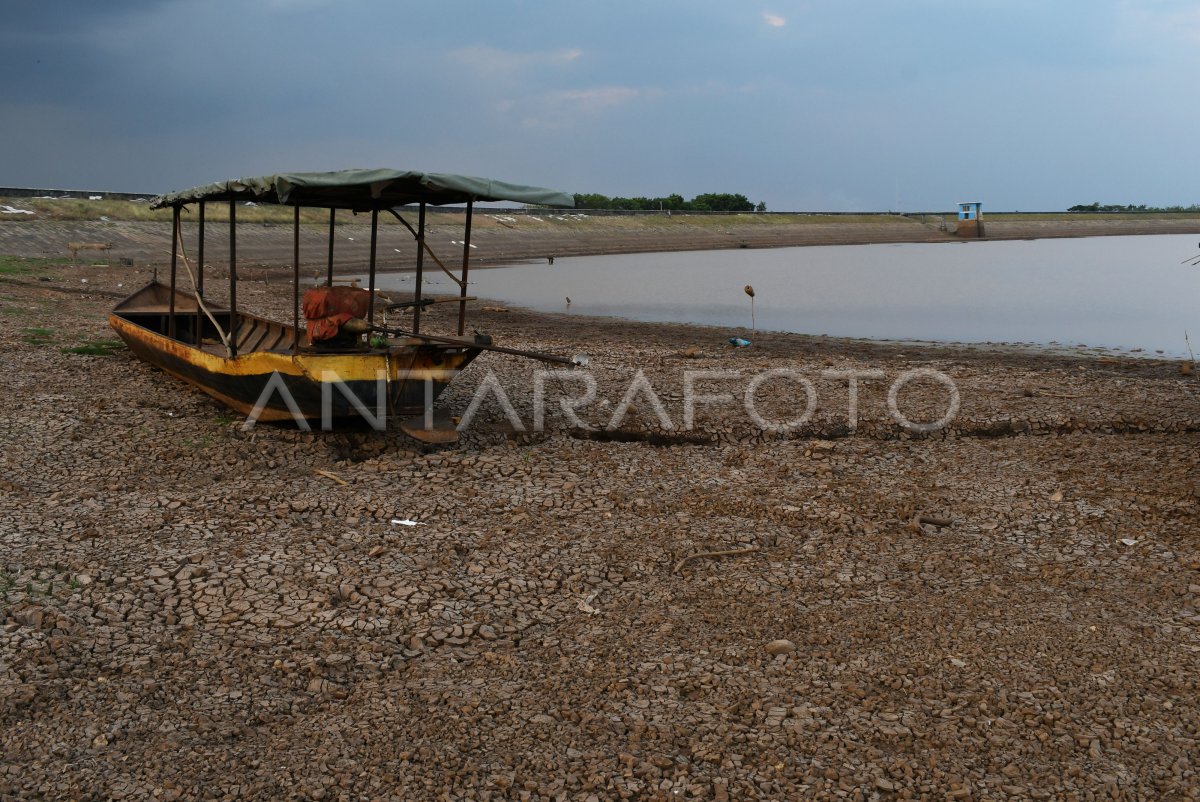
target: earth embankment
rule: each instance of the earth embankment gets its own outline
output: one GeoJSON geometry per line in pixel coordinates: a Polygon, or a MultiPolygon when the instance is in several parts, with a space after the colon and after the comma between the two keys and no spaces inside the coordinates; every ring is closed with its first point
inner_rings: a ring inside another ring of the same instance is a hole
{"type": "MultiPolygon", "coordinates": [[[[953,215],[856,215],[778,214],[703,215],[674,214],[605,215],[581,211],[549,214],[532,212],[514,213],[482,209],[475,214],[470,249],[471,264],[482,267],[547,257],[734,248],[765,248],[848,244],[958,241],[953,215]]],[[[29,257],[72,257],[71,242],[112,246],[105,250],[77,250],[77,260],[165,265],[169,260],[170,214],[137,210],[145,219],[46,219],[35,214],[0,220],[0,253],[29,257]]],[[[989,239],[1013,239],[1163,234],[1200,234],[1200,214],[1048,215],[1001,214],[988,217],[984,231],[989,239]]],[[[239,263],[249,267],[291,265],[292,227],[277,214],[259,213],[264,219],[239,223],[237,243],[239,263]]],[[[341,215],[334,238],[336,264],[341,272],[365,271],[369,257],[370,227],[367,216],[341,215]]],[[[461,261],[464,216],[461,210],[440,210],[429,214],[426,238],[432,250],[446,263],[461,261]]],[[[378,260],[380,270],[408,269],[415,265],[416,249],[409,231],[386,215],[379,228],[378,260]]],[[[328,259],[328,224],[306,216],[301,227],[301,260],[307,269],[319,270],[328,259]]],[[[211,210],[206,229],[206,262],[220,264],[228,260],[229,228],[211,210]]],[[[183,217],[184,246],[193,259],[198,251],[198,226],[192,213],[183,217]]]]}

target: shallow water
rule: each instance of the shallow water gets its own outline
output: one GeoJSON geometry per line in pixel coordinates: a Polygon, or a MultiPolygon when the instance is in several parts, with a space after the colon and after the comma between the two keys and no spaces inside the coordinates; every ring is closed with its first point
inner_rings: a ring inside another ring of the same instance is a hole
{"type": "MultiPolygon", "coordinates": [[[[1200,267],[1180,263],[1198,252],[1195,234],[1016,241],[805,247],[780,249],[708,251],[560,258],[552,265],[541,263],[472,271],[470,294],[539,310],[655,321],[690,322],[726,327],[730,335],[753,337],[751,301],[742,288],[750,283],[755,290],[753,317],[758,329],[870,339],[1047,344],[1188,355],[1185,331],[1200,341],[1200,267]]],[[[426,293],[453,294],[455,287],[443,274],[426,275],[426,293]]],[[[411,274],[381,276],[381,287],[411,287],[411,274]]]]}

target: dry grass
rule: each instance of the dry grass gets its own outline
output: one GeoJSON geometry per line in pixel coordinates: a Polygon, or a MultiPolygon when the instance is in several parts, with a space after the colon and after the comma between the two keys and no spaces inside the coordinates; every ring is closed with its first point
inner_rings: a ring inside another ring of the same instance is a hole
{"type": "MultiPolygon", "coordinates": [[[[3,215],[5,222],[63,221],[170,221],[172,212],[168,209],[151,210],[149,202],[109,199],[99,200],[28,198],[8,198],[0,201],[15,208],[33,211],[33,215],[3,215]]],[[[238,223],[291,223],[293,216],[293,208],[274,205],[238,206],[238,223]]],[[[228,205],[224,203],[209,203],[206,208],[206,222],[216,224],[228,221],[228,205]]],[[[306,209],[301,212],[302,224],[328,223],[328,212],[316,209],[306,209]]],[[[194,221],[198,217],[195,206],[184,210],[183,217],[184,221],[194,221]]]]}
{"type": "MultiPolygon", "coordinates": [[[[902,220],[916,220],[921,213],[906,215],[893,214],[751,213],[736,214],[640,213],[610,215],[587,210],[533,209],[515,213],[505,210],[477,207],[474,224],[478,228],[523,228],[545,226],[573,228],[593,227],[602,220],[604,227],[614,231],[642,231],[686,226],[707,230],[749,226],[767,229],[784,226],[836,225],[865,226],[893,225],[902,220]]],[[[24,223],[39,221],[160,221],[168,224],[172,214],[168,209],[150,210],[148,201],[21,198],[0,198],[0,203],[32,211],[33,215],[13,214],[0,215],[3,222],[24,223]]],[[[1089,223],[1112,221],[1200,220],[1200,212],[1107,213],[1032,212],[988,212],[984,221],[1089,223]]],[[[294,219],[291,207],[271,205],[238,205],[238,223],[255,224],[288,224],[294,219]]],[[[444,209],[430,208],[429,224],[462,224],[463,208],[452,207],[444,209]]],[[[228,204],[211,202],[206,209],[206,222],[217,225],[228,223],[228,204]]],[[[328,224],[328,212],[321,209],[301,209],[301,224],[308,226],[323,226],[328,224]]],[[[925,213],[931,223],[941,216],[953,222],[955,211],[925,213]]],[[[194,222],[198,215],[194,205],[183,211],[184,222],[194,222]]],[[[338,223],[366,217],[339,210],[338,223]]],[[[401,212],[415,225],[416,211],[401,212]]]]}
{"type": "MultiPolygon", "coordinates": [[[[539,223],[572,226],[592,225],[602,219],[609,228],[633,230],[684,225],[706,228],[753,225],[767,227],[786,225],[836,224],[865,225],[892,223],[902,218],[896,215],[868,214],[854,215],[754,213],[719,215],[677,213],[601,214],[587,210],[531,209],[515,214],[508,211],[477,207],[474,224],[486,227],[526,226],[539,223]],[[507,222],[508,217],[515,218],[516,224],[507,222]]],[[[170,221],[171,213],[168,209],[151,210],[148,202],[108,199],[98,200],[26,198],[0,198],[0,202],[21,209],[33,211],[32,215],[4,215],[2,219],[7,222],[60,221],[170,221]]],[[[291,223],[294,211],[289,207],[272,205],[238,206],[238,223],[291,223]]],[[[206,221],[215,224],[228,222],[228,204],[211,202],[206,208],[206,221]]],[[[301,209],[301,223],[307,225],[326,225],[329,212],[320,209],[301,209]]],[[[446,222],[464,216],[462,208],[430,209],[430,223],[446,222]]],[[[188,222],[198,219],[195,205],[184,210],[183,219],[188,222]]],[[[338,220],[343,223],[352,216],[350,212],[338,212],[338,220]]],[[[415,224],[415,210],[405,214],[415,224]]]]}

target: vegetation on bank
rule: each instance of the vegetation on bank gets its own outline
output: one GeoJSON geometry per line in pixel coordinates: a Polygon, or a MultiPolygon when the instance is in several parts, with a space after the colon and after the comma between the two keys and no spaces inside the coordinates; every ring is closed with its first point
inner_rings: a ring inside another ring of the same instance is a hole
{"type": "MultiPolygon", "coordinates": [[[[170,209],[151,209],[148,202],[117,199],[88,200],[84,199],[22,198],[0,199],[0,203],[32,212],[32,214],[0,214],[0,220],[5,222],[66,221],[87,220],[104,222],[127,221],[161,221],[169,224],[172,214],[170,209]]],[[[292,223],[294,211],[292,207],[274,205],[238,204],[237,217],[239,223],[292,223]]],[[[228,223],[228,204],[224,202],[207,203],[205,214],[206,224],[228,223]]],[[[301,221],[305,224],[328,224],[328,211],[319,209],[301,209],[301,221]]],[[[198,209],[194,204],[184,209],[182,219],[186,222],[198,221],[198,209]]],[[[345,219],[350,213],[339,213],[339,219],[345,219]]]]}
{"type": "MultiPolygon", "coordinates": [[[[689,224],[701,226],[726,226],[734,222],[768,225],[830,223],[847,224],[878,224],[901,217],[942,216],[952,220],[956,212],[828,214],[820,212],[776,212],[764,215],[765,204],[753,204],[742,194],[699,195],[687,202],[679,194],[661,198],[611,198],[594,194],[575,196],[578,211],[586,214],[590,209],[651,212],[734,212],[733,219],[727,214],[711,215],[699,214],[685,219],[689,224]]],[[[171,223],[170,209],[151,210],[147,202],[118,199],[86,200],[87,199],[0,198],[0,205],[33,213],[0,213],[0,222],[14,224],[86,221],[108,223],[135,221],[171,223]]],[[[1088,204],[1060,212],[1016,212],[986,211],[984,220],[1078,220],[1077,212],[1111,215],[1111,219],[1142,219],[1155,214],[1170,218],[1200,216],[1200,205],[1159,207],[1088,204]]],[[[283,205],[238,205],[237,220],[244,224],[291,224],[295,210],[283,205]]],[[[658,214],[609,216],[607,225],[619,227],[663,224],[658,214]]],[[[569,210],[530,208],[529,215],[554,220],[557,225],[583,225],[569,210]]],[[[213,226],[228,225],[228,203],[209,203],[206,208],[206,222],[213,226]]],[[[301,209],[301,225],[325,227],[330,219],[327,209],[301,209]]],[[[476,209],[476,226],[502,225],[491,218],[512,212],[479,205],[476,209]]],[[[369,220],[369,216],[338,211],[338,225],[369,220]]],[[[193,224],[199,219],[196,205],[184,209],[182,221],[193,224]]],[[[26,272],[30,267],[0,263],[0,273],[26,272]]],[[[431,211],[446,214],[462,214],[462,207],[434,207],[431,211]]],[[[678,216],[670,224],[679,226],[685,218],[678,216]]],[[[429,224],[437,225],[436,216],[429,224]]]]}
{"type": "Polygon", "coordinates": [[[15,276],[28,275],[47,267],[69,263],[72,260],[65,258],[42,258],[5,255],[0,255],[0,276],[15,276]]]}
{"type": "MultiPolygon", "coordinates": [[[[119,199],[23,198],[0,200],[15,209],[31,212],[0,214],[0,220],[11,222],[86,220],[113,221],[168,221],[172,218],[170,209],[151,209],[148,202],[119,199]]],[[[659,198],[613,198],[593,193],[575,195],[576,208],[582,210],[711,212],[762,212],[767,210],[765,203],[753,203],[743,194],[716,193],[702,194],[688,200],[677,194],[659,198]]],[[[239,223],[285,223],[293,221],[292,207],[269,204],[238,204],[237,216],[239,223]]],[[[215,224],[228,222],[228,203],[217,202],[206,205],[206,222],[215,224]]],[[[322,209],[306,208],[301,210],[301,224],[328,224],[328,212],[322,209]]],[[[193,204],[183,210],[183,220],[195,222],[198,218],[197,206],[193,204]]],[[[339,220],[351,217],[349,212],[339,212],[339,220]]],[[[477,207],[477,211],[486,214],[488,207],[477,207]]],[[[447,207],[451,211],[459,211],[458,207],[447,207]]]]}

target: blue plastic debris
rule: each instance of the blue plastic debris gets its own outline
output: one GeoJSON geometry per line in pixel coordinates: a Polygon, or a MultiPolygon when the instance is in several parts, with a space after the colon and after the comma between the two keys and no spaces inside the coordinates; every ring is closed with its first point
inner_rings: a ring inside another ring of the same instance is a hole
{"type": "Polygon", "coordinates": [[[729,344],[735,347],[746,347],[752,345],[751,341],[741,338],[737,337],[733,337],[728,340],[729,344]]]}

